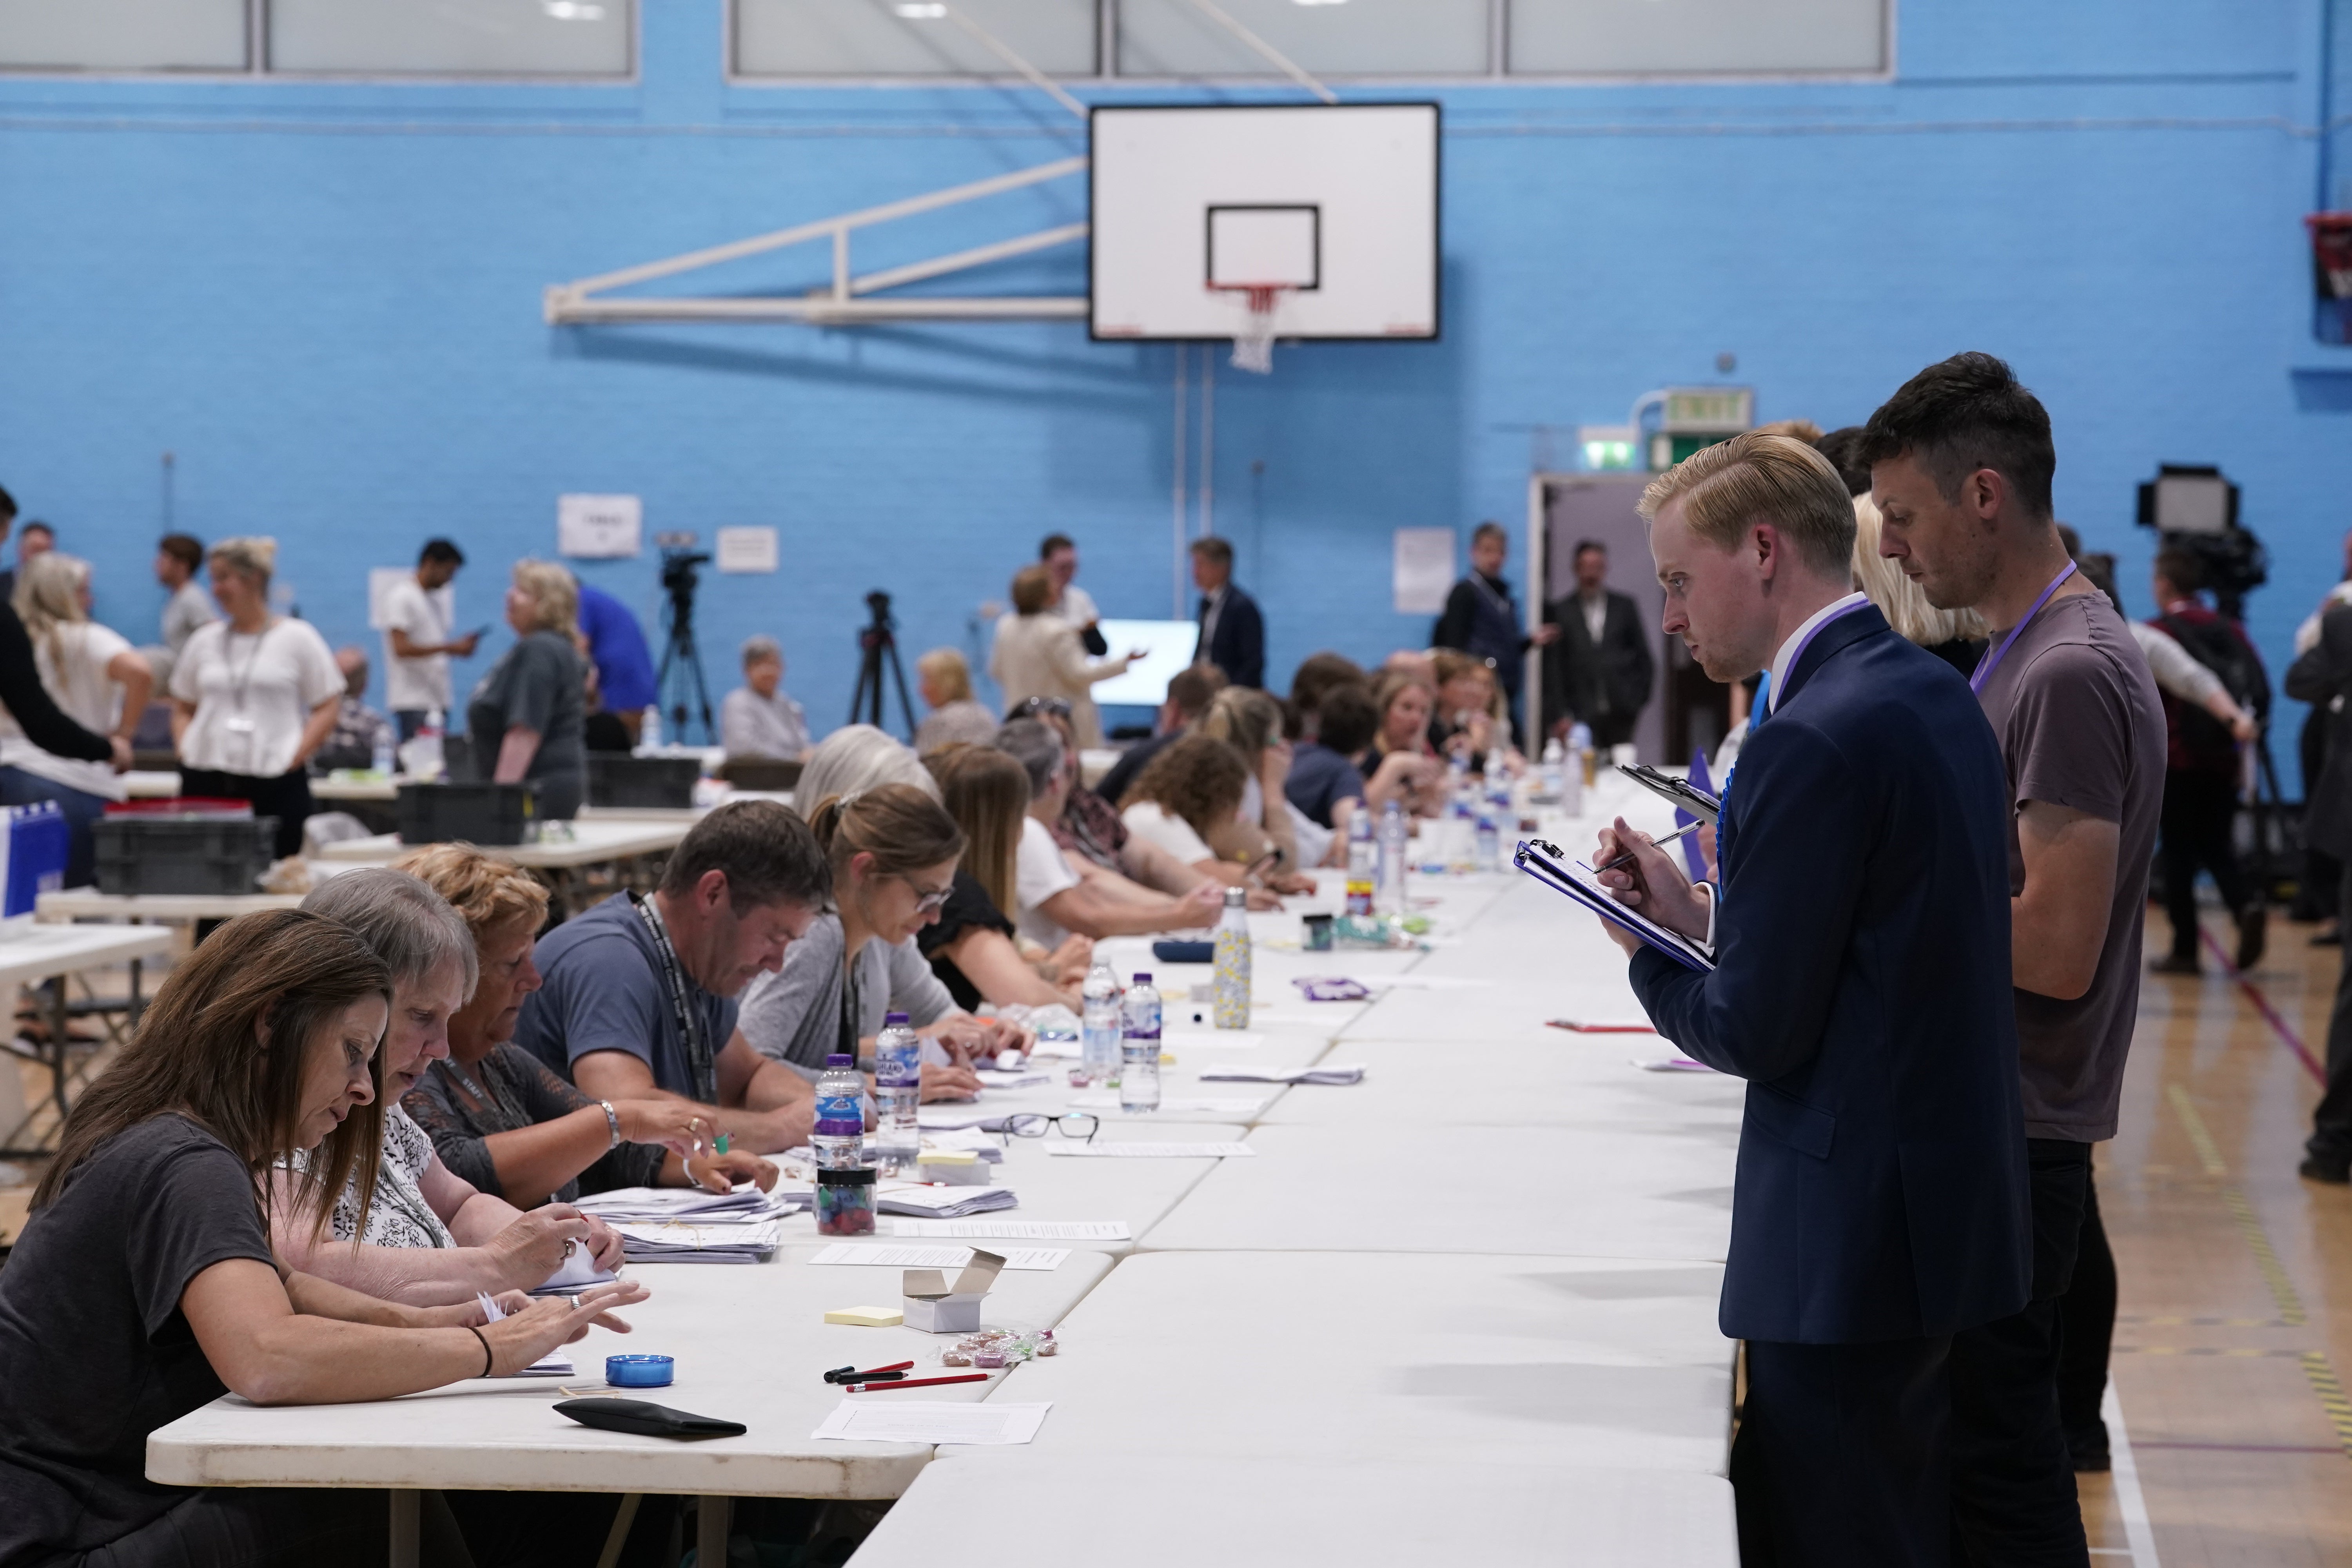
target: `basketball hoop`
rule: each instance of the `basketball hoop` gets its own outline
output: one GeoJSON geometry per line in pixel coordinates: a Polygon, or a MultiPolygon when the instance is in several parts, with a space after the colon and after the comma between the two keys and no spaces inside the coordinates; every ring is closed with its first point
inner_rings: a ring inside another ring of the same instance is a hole
{"type": "Polygon", "coordinates": [[[1234,369],[1259,374],[1271,374],[1276,314],[1279,295],[1291,291],[1291,286],[1273,284],[1218,285],[1223,291],[1244,293],[1246,297],[1246,312],[1241,331],[1235,334],[1230,363],[1234,369]]]}

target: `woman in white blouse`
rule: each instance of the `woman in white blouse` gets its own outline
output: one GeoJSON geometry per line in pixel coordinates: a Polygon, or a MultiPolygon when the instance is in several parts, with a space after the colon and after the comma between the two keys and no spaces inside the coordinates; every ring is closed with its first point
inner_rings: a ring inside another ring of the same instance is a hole
{"type": "Polygon", "coordinates": [[[1097,747],[1103,742],[1099,717],[1089,689],[1094,683],[1122,674],[1140,654],[1131,653],[1097,659],[1087,657],[1076,627],[1050,610],[1055,585],[1045,567],[1033,564],[1017,574],[1011,584],[1014,613],[999,619],[989,669],[1003,692],[1008,717],[1015,713],[1024,700],[1035,697],[1059,698],[1070,702],[1072,725],[1080,748],[1097,747]]]}
{"type": "MultiPolygon", "coordinates": [[[[146,659],[118,634],[88,619],[90,566],[78,558],[51,551],[33,557],[18,572],[13,604],[31,639],[40,681],[62,711],[91,731],[130,739],[148,701],[152,679],[146,659]]],[[[58,756],[32,743],[12,716],[0,711],[0,804],[25,805],[46,799],[57,803],[69,827],[65,887],[84,886],[93,880],[94,826],[108,802],[124,799],[122,779],[105,763],[58,756]]]]}
{"type": "Polygon", "coordinates": [[[172,676],[173,731],[182,763],[183,794],[249,801],[257,816],[277,818],[276,855],[281,858],[299,852],[312,804],[305,765],[332,731],[345,684],[324,638],[305,621],[271,614],[268,598],[277,544],[266,537],[219,541],[207,557],[214,595],[227,618],[201,627],[189,638],[172,676]]]}

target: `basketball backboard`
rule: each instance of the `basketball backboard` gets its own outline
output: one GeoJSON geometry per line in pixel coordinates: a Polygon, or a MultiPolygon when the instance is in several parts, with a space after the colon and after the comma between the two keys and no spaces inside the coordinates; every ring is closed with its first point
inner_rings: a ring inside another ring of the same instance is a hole
{"type": "Polygon", "coordinates": [[[1410,103],[1271,106],[1097,107],[1092,110],[1090,335],[1097,339],[1221,340],[1244,335],[1252,289],[1275,288],[1275,333],[1288,340],[1433,339],[1438,335],[1438,105],[1410,103]]]}

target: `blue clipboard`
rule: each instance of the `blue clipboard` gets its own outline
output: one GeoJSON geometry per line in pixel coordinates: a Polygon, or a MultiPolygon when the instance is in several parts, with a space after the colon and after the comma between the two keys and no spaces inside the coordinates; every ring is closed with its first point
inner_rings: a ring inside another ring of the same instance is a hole
{"type": "Polygon", "coordinates": [[[1544,840],[1520,840],[1514,857],[1515,865],[1525,873],[1606,920],[1633,933],[1643,942],[1687,968],[1700,972],[1712,972],[1717,965],[1699,945],[1618,902],[1597,881],[1590,868],[1567,859],[1557,847],[1544,840]]]}

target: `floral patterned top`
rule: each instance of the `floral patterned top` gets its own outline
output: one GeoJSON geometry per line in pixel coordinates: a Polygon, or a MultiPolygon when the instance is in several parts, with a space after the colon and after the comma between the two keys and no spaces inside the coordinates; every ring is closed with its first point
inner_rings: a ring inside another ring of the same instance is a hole
{"type": "Polygon", "coordinates": [[[356,1173],[335,1203],[330,1222],[332,1236],[342,1242],[356,1239],[366,1245],[397,1247],[456,1247],[457,1243],[421,1194],[420,1178],[436,1157],[432,1140],[399,1105],[387,1107],[374,1195],[363,1234],[358,1226],[358,1185],[356,1173]]]}

